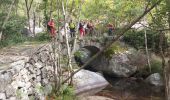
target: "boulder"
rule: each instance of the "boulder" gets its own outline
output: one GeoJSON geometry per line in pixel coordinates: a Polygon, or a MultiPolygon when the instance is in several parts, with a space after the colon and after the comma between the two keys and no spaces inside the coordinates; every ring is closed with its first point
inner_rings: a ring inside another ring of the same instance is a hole
{"type": "Polygon", "coordinates": [[[93,72],[86,70],[82,70],[80,71],[73,76],[73,84],[75,88],[76,91],[75,92],[76,95],[81,96],[87,96],[95,94],[105,88],[108,84],[108,83],[102,75],[98,73],[93,72]]]}
{"type": "MultiPolygon", "coordinates": [[[[76,62],[76,63],[80,66],[84,64],[93,56],[97,53],[100,49],[94,46],[84,46],[84,47],[75,52],[74,56],[75,55],[74,57],[76,62]]],[[[94,60],[92,61],[94,62],[92,62],[85,67],[85,69],[87,69],[93,71],[98,71],[94,69],[94,66],[97,66],[102,63],[99,62],[101,61],[100,58],[102,57],[99,57],[94,60]]]]}
{"type": "Polygon", "coordinates": [[[120,54],[113,55],[111,59],[109,59],[107,64],[104,66],[97,66],[95,69],[99,70],[106,74],[110,75],[114,77],[128,77],[136,72],[137,68],[137,66],[134,66],[130,64],[130,60],[128,58],[128,54],[124,53],[120,53],[120,54]]]}
{"type": "Polygon", "coordinates": [[[113,99],[101,96],[89,96],[87,97],[82,97],[81,100],[115,100],[113,99]]]}
{"type": "MultiPolygon", "coordinates": [[[[102,72],[105,74],[115,77],[128,77],[134,74],[137,70],[139,66],[145,66],[147,63],[146,57],[141,54],[132,48],[129,48],[125,50],[120,52],[115,52],[117,53],[112,54],[110,58],[106,57],[106,55],[104,53],[100,55],[84,68],[89,70],[93,71],[97,71],[102,72]]],[[[75,53],[75,59],[76,61],[79,65],[80,66],[84,64],[94,55],[99,51],[100,51],[100,49],[94,46],[85,46],[75,53]]]]}
{"type": "Polygon", "coordinates": [[[159,87],[164,85],[162,76],[158,73],[153,73],[155,74],[151,74],[151,75],[147,77],[145,81],[150,84],[154,86],[155,86],[159,87]]]}

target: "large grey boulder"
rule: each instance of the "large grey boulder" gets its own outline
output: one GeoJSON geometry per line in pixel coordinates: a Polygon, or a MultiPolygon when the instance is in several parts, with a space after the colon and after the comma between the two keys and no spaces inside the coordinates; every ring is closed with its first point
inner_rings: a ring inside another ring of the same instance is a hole
{"type": "Polygon", "coordinates": [[[108,83],[102,75],[98,73],[93,72],[86,70],[82,70],[80,71],[73,76],[73,83],[76,91],[75,92],[76,95],[81,96],[86,96],[93,95],[99,92],[103,89],[108,85],[108,83]]]}
{"type": "MultiPolygon", "coordinates": [[[[84,47],[75,52],[75,55],[74,53],[75,56],[74,55],[76,63],[80,66],[84,64],[93,56],[97,53],[100,49],[94,46],[84,46],[84,47]]],[[[96,71],[98,70],[94,69],[94,66],[98,66],[100,63],[101,65],[100,60],[101,57],[97,57],[99,58],[94,59],[93,62],[92,62],[85,67],[85,69],[87,69],[92,71],[96,71]]]]}
{"type": "Polygon", "coordinates": [[[129,57],[128,59],[128,54],[126,53],[121,53],[113,55],[111,59],[108,59],[108,63],[105,64],[105,66],[101,65],[95,67],[95,69],[101,71],[106,74],[110,75],[114,77],[128,77],[133,74],[137,71],[137,66],[132,65],[130,62],[129,57]]]}
{"type": "Polygon", "coordinates": [[[89,96],[87,97],[83,97],[79,100],[115,100],[113,99],[102,96],[89,96]]]}
{"type": "MultiPolygon", "coordinates": [[[[145,56],[138,52],[134,49],[133,48],[129,48],[125,50],[120,52],[116,52],[115,54],[112,54],[110,58],[106,57],[106,55],[104,53],[98,56],[98,57],[85,67],[85,69],[88,69],[94,71],[98,71],[103,72],[103,73],[113,77],[128,77],[132,75],[136,72],[139,67],[144,66],[146,65],[147,61],[145,56]]],[[[80,49],[80,50],[76,52],[75,57],[76,62],[80,65],[80,66],[84,64],[94,55],[100,50],[99,48],[92,46],[86,46],[80,49]]]]}
{"type": "Polygon", "coordinates": [[[154,86],[158,86],[159,87],[164,85],[162,76],[158,73],[153,73],[155,74],[151,74],[151,75],[147,77],[145,81],[150,84],[154,86]]]}

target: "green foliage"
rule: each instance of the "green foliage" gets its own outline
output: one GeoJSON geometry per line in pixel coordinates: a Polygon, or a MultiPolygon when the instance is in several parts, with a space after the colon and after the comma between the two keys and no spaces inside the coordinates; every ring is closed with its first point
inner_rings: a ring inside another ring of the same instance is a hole
{"type": "MultiPolygon", "coordinates": [[[[25,37],[21,35],[21,29],[23,29],[25,25],[25,18],[23,17],[17,16],[13,16],[13,18],[12,16],[6,24],[3,30],[3,38],[1,42],[0,43],[0,48],[10,45],[12,45],[18,43],[24,42],[26,39],[25,37]]],[[[0,24],[1,26],[3,22],[0,22],[0,24]]],[[[1,16],[3,16],[3,14],[1,13],[2,15],[0,15],[1,16]]],[[[3,20],[3,19],[4,18],[0,19],[3,20]]]]}
{"type": "Polygon", "coordinates": [[[118,52],[122,52],[126,50],[126,48],[121,47],[119,43],[118,42],[114,44],[110,47],[104,52],[105,57],[111,59],[111,57],[115,54],[120,53],[118,52]]]}
{"type": "Polygon", "coordinates": [[[49,33],[43,32],[45,33],[39,33],[34,39],[34,41],[50,41],[51,38],[50,37],[49,33]]]}
{"type": "Polygon", "coordinates": [[[156,60],[152,60],[154,61],[151,61],[151,71],[150,73],[150,69],[148,65],[144,67],[146,68],[139,70],[137,74],[134,76],[138,77],[142,77],[145,78],[149,76],[151,74],[156,73],[160,73],[162,76],[163,72],[162,65],[161,61],[156,60]]]}
{"type": "Polygon", "coordinates": [[[151,62],[151,69],[152,73],[161,73],[162,75],[163,72],[162,65],[161,61],[160,61],[155,60],[151,62]]]}
{"type": "Polygon", "coordinates": [[[82,55],[81,51],[76,51],[74,54],[74,56],[81,58],[82,56],[82,55]]]}
{"type": "Polygon", "coordinates": [[[18,33],[17,33],[13,36],[9,37],[6,39],[1,41],[0,44],[0,48],[2,48],[8,46],[15,45],[16,44],[25,42],[27,39],[27,38],[18,33]]]}
{"type": "Polygon", "coordinates": [[[74,89],[72,86],[62,85],[60,89],[59,94],[56,94],[54,90],[50,95],[49,93],[49,97],[48,95],[47,100],[53,100],[51,99],[56,100],[76,100],[76,98],[74,92],[75,94],[74,89]]]}
{"type": "MultiPolygon", "coordinates": [[[[128,44],[132,46],[137,49],[144,48],[145,48],[145,43],[144,30],[139,31],[131,30],[127,32],[124,36],[123,40],[128,44]]],[[[148,44],[147,44],[149,49],[151,49],[156,52],[160,51],[159,50],[158,47],[159,49],[159,33],[157,33],[153,31],[148,30],[146,31],[147,35],[147,40],[148,44]]],[[[164,41],[163,46],[165,48],[167,48],[167,43],[168,42],[164,41]]]]}

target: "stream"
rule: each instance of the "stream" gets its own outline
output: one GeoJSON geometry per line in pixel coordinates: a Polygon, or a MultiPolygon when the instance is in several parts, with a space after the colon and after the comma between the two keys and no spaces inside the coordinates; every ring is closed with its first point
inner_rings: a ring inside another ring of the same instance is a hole
{"type": "Polygon", "coordinates": [[[105,89],[95,95],[99,96],[103,96],[111,98],[115,100],[165,100],[164,90],[159,89],[156,87],[151,86],[147,84],[142,80],[133,78],[123,78],[123,79],[112,78],[108,76],[105,76],[105,77],[110,84],[110,85],[105,88],[105,89]]]}

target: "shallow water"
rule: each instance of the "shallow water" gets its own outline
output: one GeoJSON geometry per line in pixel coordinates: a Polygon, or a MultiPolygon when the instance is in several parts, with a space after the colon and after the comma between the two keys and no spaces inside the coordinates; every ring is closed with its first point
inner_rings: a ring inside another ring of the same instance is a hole
{"type": "Polygon", "coordinates": [[[102,91],[96,94],[96,95],[103,96],[111,98],[115,100],[166,100],[164,99],[165,95],[164,97],[164,92],[163,88],[156,88],[147,84],[142,80],[138,80],[134,79],[136,80],[129,78],[123,79],[107,78],[109,77],[105,78],[109,81],[110,85],[108,86],[102,91]]]}

